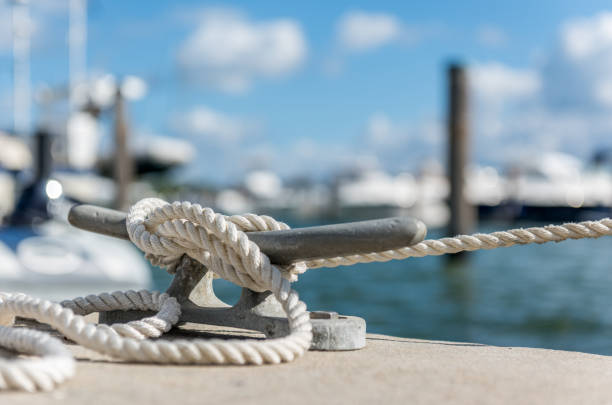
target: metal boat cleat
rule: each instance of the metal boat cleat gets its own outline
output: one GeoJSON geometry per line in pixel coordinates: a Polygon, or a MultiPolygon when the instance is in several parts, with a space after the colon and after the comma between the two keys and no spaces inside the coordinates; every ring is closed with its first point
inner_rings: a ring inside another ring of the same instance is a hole
{"type": "MultiPolygon", "coordinates": [[[[250,232],[249,237],[275,264],[284,265],[307,259],[325,258],[393,249],[416,244],[424,239],[427,230],[423,222],[408,217],[396,217],[375,220],[266,232],[250,232]]],[[[181,305],[181,322],[233,327],[261,332],[267,337],[278,337],[288,334],[289,329],[287,320],[280,304],[270,291],[259,293],[243,287],[239,301],[232,307],[216,297],[212,286],[213,274],[205,266],[185,255],[182,259],[172,282],[166,292],[177,299],[181,305]]],[[[321,311],[311,311],[310,316],[313,329],[313,341],[310,349],[331,351],[359,349],[365,347],[366,321],[359,317],[339,315],[335,312],[321,311]]],[[[68,219],[71,224],[81,229],[129,240],[125,223],[126,213],[90,205],[75,205],[69,212],[68,219]]],[[[152,313],[141,311],[112,311],[100,313],[100,321],[108,324],[133,320],[152,315],[152,313]]]]}

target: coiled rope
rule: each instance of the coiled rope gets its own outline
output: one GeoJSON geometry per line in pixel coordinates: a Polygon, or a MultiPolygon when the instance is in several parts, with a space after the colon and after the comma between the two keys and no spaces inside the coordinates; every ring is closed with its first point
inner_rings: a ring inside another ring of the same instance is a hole
{"type": "Polygon", "coordinates": [[[274,266],[245,232],[287,229],[287,225],[268,217],[250,214],[227,217],[188,202],[167,203],[158,199],[143,199],[132,207],[127,218],[127,228],[131,239],[152,263],[163,266],[170,272],[175,271],[181,257],[185,254],[205,265],[218,276],[255,291],[271,291],[282,306],[288,318],[290,332],[287,336],[263,341],[245,340],[149,340],[160,336],[178,322],[181,307],[173,297],[155,292],[133,291],[94,295],[63,302],[59,304],[21,294],[0,293],[0,326],[0,347],[35,357],[0,360],[0,390],[15,389],[30,391],[51,390],[58,384],[73,376],[75,365],[73,357],[58,339],[38,331],[10,327],[16,316],[33,319],[50,325],[68,338],[85,347],[116,358],[136,362],[191,364],[256,364],[288,362],[304,354],[310,347],[312,336],[309,312],[289,284],[308,268],[329,267],[376,261],[381,262],[392,260],[511,246],[518,244],[557,242],[568,239],[593,238],[612,234],[612,220],[608,218],[602,220],[514,230],[424,241],[416,245],[389,251],[313,260],[284,267],[274,266]],[[90,313],[112,310],[147,310],[158,311],[155,316],[125,324],[101,325],[87,323],[83,316],[90,313]]]}

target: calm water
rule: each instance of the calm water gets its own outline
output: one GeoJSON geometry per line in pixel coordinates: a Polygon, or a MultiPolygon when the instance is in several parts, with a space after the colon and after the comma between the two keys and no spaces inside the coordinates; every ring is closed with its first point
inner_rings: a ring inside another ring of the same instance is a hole
{"type": "MultiPolygon", "coordinates": [[[[445,257],[428,257],[328,269],[313,269],[304,274],[294,286],[310,310],[330,310],[366,318],[368,332],[428,339],[477,342],[496,345],[540,347],[580,351],[611,355],[612,349],[612,238],[593,239],[538,245],[522,246],[471,253],[463,265],[450,266],[445,257]]],[[[240,289],[224,280],[217,280],[215,286],[216,294],[229,303],[236,302],[240,289]]],[[[156,289],[165,289],[170,279],[163,271],[154,271],[156,289]]],[[[507,229],[507,224],[484,224],[479,230],[485,232],[507,229]]],[[[429,238],[441,237],[440,232],[432,231],[429,238]]]]}

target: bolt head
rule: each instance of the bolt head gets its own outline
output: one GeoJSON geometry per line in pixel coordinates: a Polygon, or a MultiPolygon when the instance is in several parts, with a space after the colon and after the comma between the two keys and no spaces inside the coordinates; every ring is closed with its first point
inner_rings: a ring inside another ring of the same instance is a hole
{"type": "Polygon", "coordinates": [[[311,311],[310,314],[310,319],[336,319],[338,318],[338,314],[337,312],[329,311],[311,311]]]}

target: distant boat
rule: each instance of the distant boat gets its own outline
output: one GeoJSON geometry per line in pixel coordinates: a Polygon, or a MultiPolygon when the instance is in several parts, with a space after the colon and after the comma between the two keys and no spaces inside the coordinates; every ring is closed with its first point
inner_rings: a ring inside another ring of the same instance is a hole
{"type": "Polygon", "coordinates": [[[98,235],[72,228],[65,223],[51,220],[34,227],[0,227],[0,284],[4,290],[24,292],[52,299],[63,297],[117,290],[149,288],[152,284],[149,267],[139,252],[127,242],[98,235]]]}
{"type": "Polygon", "coordinates": [[[69,200],[64,199],[62,183],[51,177],[50,139],[48,134],[40,133],[36,135],[37,145],[37,164],[34,179],[22,192],[14,211],[0,228],[0,284],[6,290],[25,292],[52,299],[69,296],[103,292],[108,290],[149,288],[152,284],[149,267],[140,252],[128,242],[90,233],[70,227],[66,219],[67,210],[71,204],[69,200]]]}
{"type": "MultiPolygon", "coordinates": [[[[185,140],[166,136],[156,135],[149,135],[141,137],[137,137],[131,153],[131,157],[134,163],[135,174],[140,175],[150,173],[156,173],[168,171],[168,170],[188,164],[194,159],[196,153],[193,145],[185,140]]],[[[108,177],[113,177],[114,157],[112,154],[100,159],[98,166],[101,173],[108,177]]]]}
{"type": "Polygon", "coordinates": [[[359,174],[356,178],[339,182],[337,194],[339,202],[342,207],[387,207],[408,208],[414,205],[417,199],[417,184],[414,178],[411,174],[401,174],[396,176],[392,176],[380,170],[370,170],[359,174]]]}
{"type": "Polygon", "coordinates": [[[583,220],[609,214],[612,207],[612,173],[593,167],[585,167],[580,160],[570,155],[561,153],[546,153],[537,156],[537,158],[525,159],[514,164],[508,171],[506,176],[487,181],[482,179],[479,183],[472,185],[472,201],[479,206],[479,215],[485,218],[518,219],[552,221],[564,221],[583,220]],[[489,187],[490,191],[487,201],[480,196],[484,187],[489,187]]]}
{"type": "Polygon", "coordinates": [[[447,223],[449,216],[449,211],[445,201],[449,188],[447,179],[444,175],[435,171],[426,171],[420,177],[416,178],[410,173],[401,173],[397,175],[392,175],[380,170],[366,170],[354,173],[350,176],[338,178],[336,188],[336,200],[342,215],[358,218],[363,217],[376,217],[382,215],[409,215],[417,217],[429,227],[434,228],[443,226],[447,223]]]}

